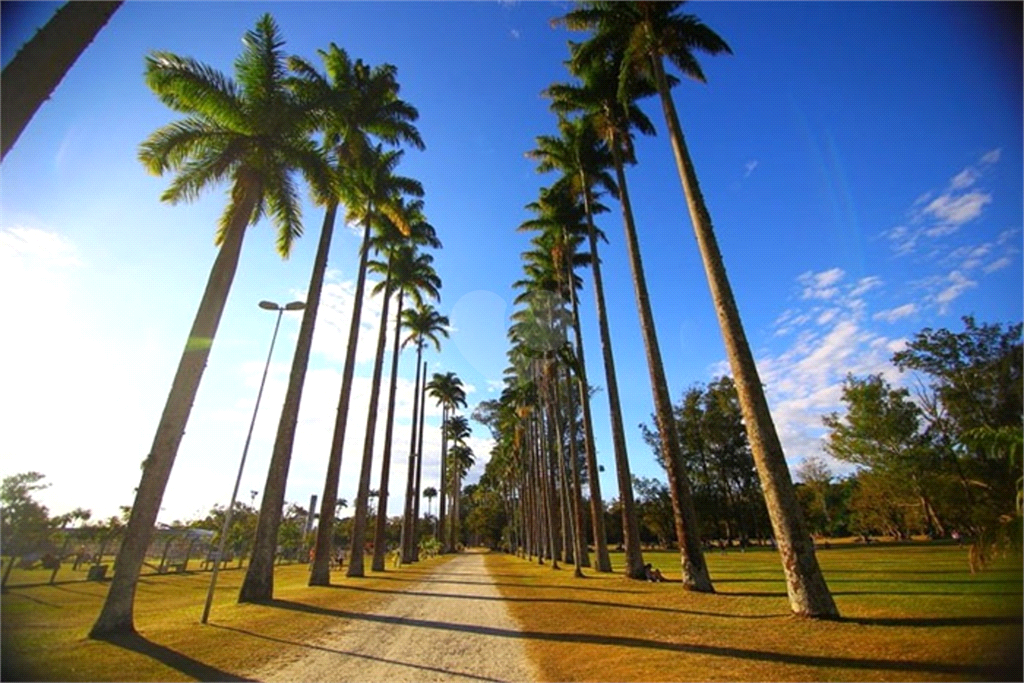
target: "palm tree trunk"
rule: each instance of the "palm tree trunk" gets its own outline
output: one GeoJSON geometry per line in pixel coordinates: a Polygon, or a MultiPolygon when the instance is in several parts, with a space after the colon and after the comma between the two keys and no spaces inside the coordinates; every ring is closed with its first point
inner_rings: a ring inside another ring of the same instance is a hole
{"type": "Polygon", "coordinates": [[[633,496],[631,475],[621,414],[621,408],[607,316],[596,233],[590,208],[592,203],[589,191],[584,181],[589,248],[592,258],[592,266],[595,297],[608,394],[614,452],[620,500],[625,552],[625,573],[629,578],[645,579],[644,564],[640,547],[639,526],[637,521],[633,496]]]}
{"type": "Polygon", "coordinates": [[[549,391],[551,396],[550,411],[552,418],[556,447],[552,451],[552,455],[558,459],[557,466],[558,492],[560,515],[562,553],[563,563],[576,565],[576,555],[574,551],[574,543],[568,490],[568,479],[566,475],[561,407],[557,392],[558,380],[557,366],[553,366],[549,391]]]}
{"type": "Polygon", "coordinates": [[[798,615],[822,618],[838,618],[838,612],[820,569],[799,507],[791,477],[746,337],[709,216],[668,87],[660,58],[652,60],[676,162],[723,337],[748,435],[787,580],[787,590],[792,611],[798,615]]]}
{"type": "Polygon", "coordinates": [[[404,290],[399,290],[396,309],[395,336],[393,344],[389,396],[381,474],[378,499],[378,511],[374,536],[374,553],[371,567],[373,571],[385,571],[387,510],[393,426],[396,398],[397,373],[400,354],[401,319],[403,304],[404,290]]]}
{"type": "Polygon", "coordinates": [[[0,159],[5,157],[38,109],[51,95],[69,70],[124,1],[68,2],[58,9],[51,19],[19,50],[0,74],[4,86],[0,93],[0,110],[4,111],[0,124],[0,159]]]}
{"type": "MultiPolygon", "coordinates": [[[[353,308],[336,418],[321,504],[315,547],[315,557],[308,585],[330,586],[330,563],[335,510],[350,400],[354,374],[356,349],[360,325],[370,244],[372,206],[369,206],[366,215],[353,303],[353,308]]],[[[250,577],[247,573],[240,600],[248,594],[247,585],[250,577]]]]}
{"type": "Polygon", "coordinates": [[[580,474],[576,444],[577,438],[575,415],[575,404],[572,397],[572,382],[571,371],[567,371],[566,382],[567,411],[569,415],[569,452],[572,481],[572,507],[574,523],[574,545],[579,567],[590,567],[589,556],[585,536],[585,527],[583,516],[580,474]]]}
{"type": "Polygon", "coordinates": [[[448,553],[452,551],[449,541],[446,524],[447,497],[447,433],[448,405],[442,405],[442,442],[439,481],[439,521],[440,543],[443,553],[448,553]]]}
{"type": "Polygon", "coordinates": [[[699,533],[699,526],[682,459],[675,421],[655,327],[621,156],[614,139],[611,148],[619,189],[619,197],[625,228],[627,248],[649,371],[664,468],[668,477],[676,532],[680,549],[683,588],[700,592],[714,592],[703,555],[699,533]]]}
{"type": "Polygon", "coordinates": [[[391,274],[391,263],[390,258],[385,282],[381,315],[381,321],[372,376],[363,453],[356,501],[351,543],[350,560],[347,572],[348,577],[364,577],[364,553],[369,497],[369,487],[371,478],[380,389],[382,381],[383,363],[386,347],[386,341],[390,296],[391,274]]]}
{"type": "Polygon", "coordinates": [[[94,639],[116,634],[134,633],[133,608],[135,589],[147,549],[153,537],[154,527],[166,487],[235,274],[246,229],[253,215],[259,190],[240,181],[233,192],[238,201],[227,233],[214,262],[167,399],[149,455],[146,459],[125,534],[115,559],[113,579],[100,613],[89,634],[94,639]]]}
{"type": "Polygon", "coordinates": [[[608,551],[603,509],[603,499],[601,493],[590,402],[589,387],[587,377],[577,295],[574,286],[570,285],[570,292],[573,314],[573,323],[576,353],[579,366],[578,383],[582,410],[585,439],[588,479],[590,491],[590,507],[596,554],[596,569],[600,572],[611,572],[612,568],[608,551]]]}
{"type": "Polygon", "coordinates": [[[422,474],[423,446],[425,423],[426,382],[427,364],[425,360],[422,367],[423,381],[420,388],[420,404],[421,408],[419,418],[417,453],[416,464],[416,474],[413,503],[413,561],[419,561],[419,534],[420,498],[422,474]]]}
{"type": "Polygon", "coordinates": [[[304,382],[333,233],[338,205],[334,201],[327,206],[312,272],[305,307],[297,341],[285,397],[265,486],[250,564],[246,576],[251,600],[270,600],[273,594],[273,566],[288,474],[304,382]]]}
{"type": "MultiPolygon", "coordinates": [[[[573,557],[566,562],[572,562],[574,566],[574,576],[580,579],[584,576],[581,569],[586,555],[582,549],[580,539],[582,527],[580,516],[580,507],[576,495],[570,495],[570,488],[574,493],[578,493],[579,480],[576,460],[575,437],[575,428],[570,426],[569,447],[573,480],[572,484],[569,483],[565,470],[562,431],[560,425],[556,421],[556,436],[558,443],[558,454],[559,459],[562,497],[568,509],[570,540],[573,557]]],[[[560,389],[560,373],[555,365],[552,386],[553,401],[556,415],[561,414],[560,389]]],[[[571,409],[568,411],[570,424],[574,424],[575,416],[571,409]]]]}
{"type": "Polygon", "coordinates": [[[422,352],[422,344],[417,343],[416,377],[414,385],[414,399],[407,474],[407,481],[402,530],[402,563],[409,563],[413,562],[413,504],[416,463],[416,441],[418,421],[418,414],[421,408],[419,404],[421,376],[420,371],[420,363],[422,352]]]}

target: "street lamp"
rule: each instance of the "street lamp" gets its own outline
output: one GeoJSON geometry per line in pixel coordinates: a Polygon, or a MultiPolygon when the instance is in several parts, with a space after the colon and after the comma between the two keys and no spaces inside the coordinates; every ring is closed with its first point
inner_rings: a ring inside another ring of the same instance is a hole
{"type": "Polygon", "coordinates": [[[207,623],[217,579],[225,548],[226,540],[231,521],[241,479],[268,371],[281,319],[283,312],[303,310],[306,305],[300,301],[295,301],[287,304],[283,307],[273,302],[261,301],[258,305],[263,309],[278,312],[273,334],[254,409],[243,451],[230,503],[226,511],[217,553],[202,617],[200,623],[207,623]]]}

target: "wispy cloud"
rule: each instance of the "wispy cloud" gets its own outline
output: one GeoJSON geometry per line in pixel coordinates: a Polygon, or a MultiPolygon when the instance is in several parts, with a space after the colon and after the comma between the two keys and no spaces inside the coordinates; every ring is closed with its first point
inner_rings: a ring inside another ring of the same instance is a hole
{"type": "Polygon", "coordinates": [[[758,160],[752,160],[747,162],[744,166],[745,169],[744,178],[748,178],[758,165],[758,160]]]}
{"type": "Polygon", "coordinates": [[[982,177],[984,169],[998,161],[1000,155],[997,148],[983,155],[976,164],[966,167],[951,178],[946,189],[937,195],[934,190],[924,193],[915,200],[908,211],[908,221],[882,232],[898,256],[915,252],[924,240],[935,240],[958,232],[962,226],[977,219],[993,198],[989,192],[974,187],[982,177]]]}
{"type": "Polygon", "coordinates": [[[965,276],[959,271],[953,271],[947,275],[945,279],[946,285],[938,294],[934,296],[934,300],[938,307],[940,313],[944,314],[948,311],[950,303],[956,299],[969,289],[977,286],[977,282],[971,280],[965,276]]]}
{"type": "Polygon", "coordinates": [[[892,323],[911,315],[918,311],[918,305],[912,302],[895,308],[884,310],[874,314],[872,318],[876,320],[881,320],[892,323]]]}
{"type": "Polygon", "coordinates": [[[797,279],[804,287],[801,298],[808,299],[831,299],[840,291],[834,285],[842,279],[846,273],[839,267],[817,273],[809,271],[800,275],[797,279]]]}
{"type": "Polygon", "coordinates": [[[516,29],[511,29],[509,32],[510,36],[515,40],[519,40],[521,36],[520,32],[516,29]]]}

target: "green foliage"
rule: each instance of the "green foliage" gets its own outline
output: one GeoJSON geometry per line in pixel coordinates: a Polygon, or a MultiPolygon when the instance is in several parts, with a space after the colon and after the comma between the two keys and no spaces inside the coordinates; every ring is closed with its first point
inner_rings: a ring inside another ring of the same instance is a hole
{"type": "Polygon", "coordinates": [[[6,476],[0,486],[0,537],[3,541],[4,554],[13,555],[28,550],[39,545],[48,539],[56,524],[51,520],[47,507],[37,502],[33,497],[34,492],[47,488],[50,484],[43,484],[46,475],[33,471],[6,476]]]}

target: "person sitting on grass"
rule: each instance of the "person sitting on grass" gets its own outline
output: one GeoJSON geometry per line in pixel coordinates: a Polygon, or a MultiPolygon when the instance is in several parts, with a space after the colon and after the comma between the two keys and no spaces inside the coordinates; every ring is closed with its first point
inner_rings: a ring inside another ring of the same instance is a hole
{"type": "Polygon", "coordinates": [[[665,580],[660,570],[656,568],[652,568],[652,564],[648,563],[644,567],[646,579],[652,582],[662,582],[665,580]]]}

